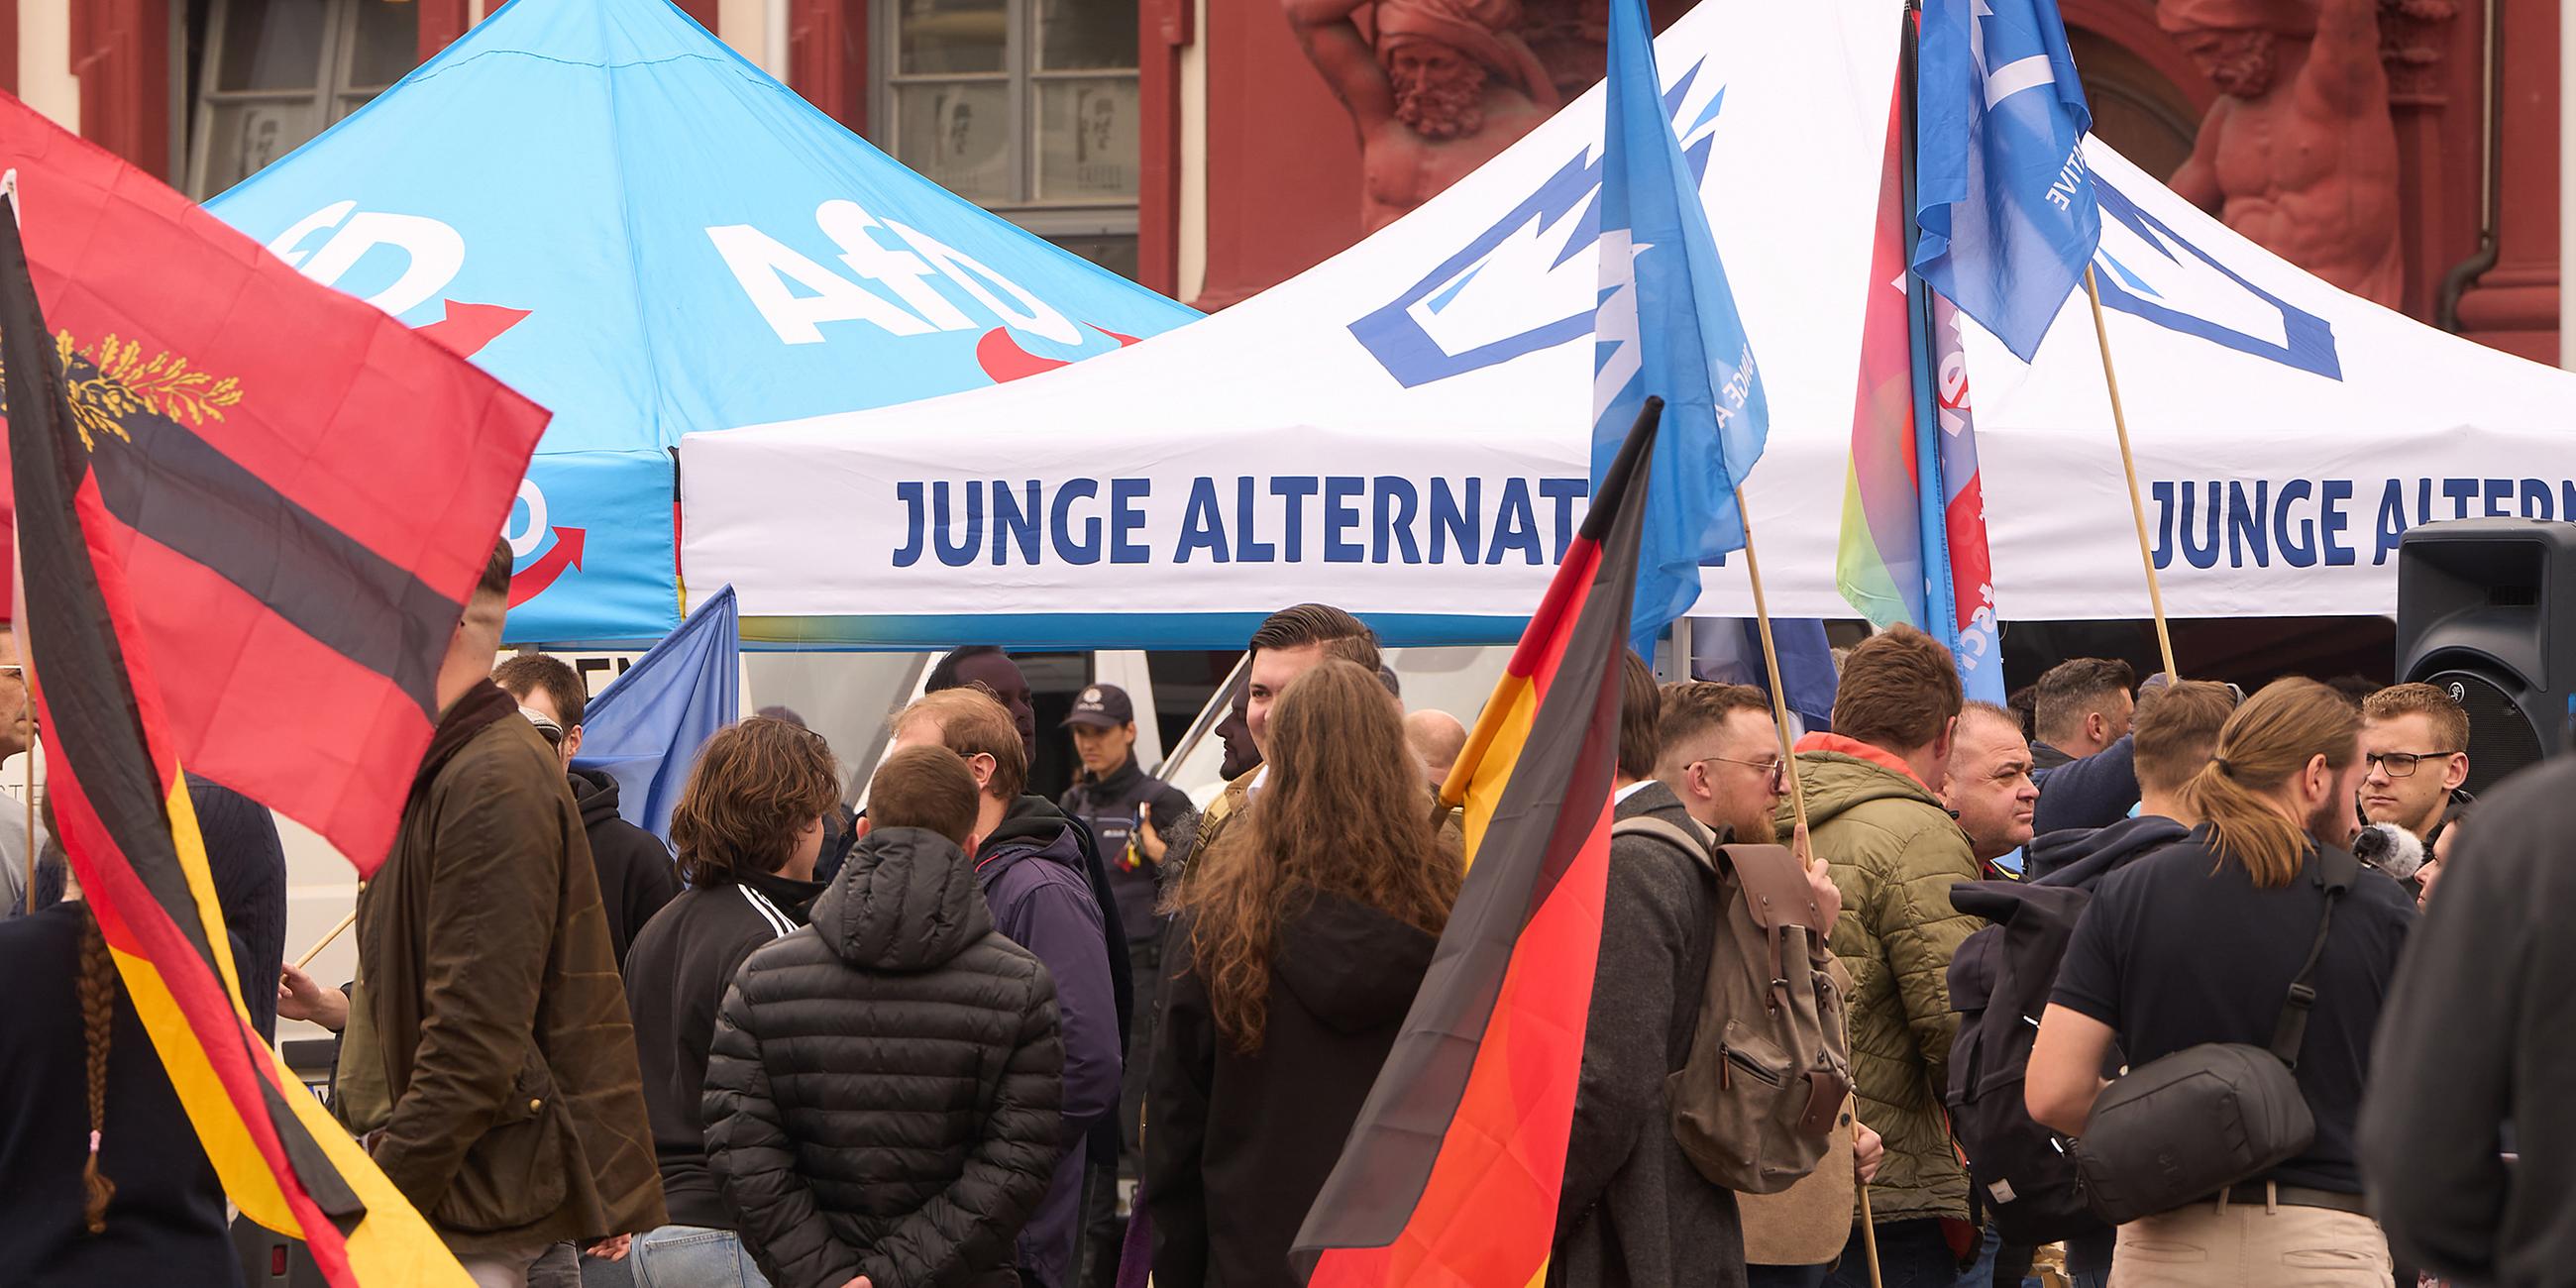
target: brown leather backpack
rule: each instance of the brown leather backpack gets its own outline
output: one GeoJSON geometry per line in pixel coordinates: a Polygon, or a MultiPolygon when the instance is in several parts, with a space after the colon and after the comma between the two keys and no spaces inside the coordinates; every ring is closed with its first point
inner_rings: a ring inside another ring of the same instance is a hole
{"type": "Polygon", "coordinates": [[[1718,881],[1717,922],[1691,1054],[1682,1069],[1668,1078],[1667,1095],[1676,1140],[1699,1172],[1714,1184],[1746,1194],[1775,1194],[1812,1172],[1825,1152],[1852,1084],[1841,992],[1826,970],[1829,928],[1792,851],[1778,845],[1712,845],[1661,818],[1636,817],[1617,821],[1612,836],[1646,835],[1679,848],[1709,868],[1718,881]]]}

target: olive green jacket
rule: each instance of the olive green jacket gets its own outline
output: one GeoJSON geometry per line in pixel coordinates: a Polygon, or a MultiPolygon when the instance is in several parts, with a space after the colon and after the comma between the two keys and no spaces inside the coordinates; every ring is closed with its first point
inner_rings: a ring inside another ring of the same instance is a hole
{"type": "MultiPolygon", "coordinates": [[[[1947,973],[1953,954],[1980,922],[1953,909],[1951,884],[1980,876],[1967,836],[1929,790],[1883,751],[1860,754],[1808,749],[1798,754],[1814,852],[1827,860],[1845,902],[1829,945],[1853,979],[1846,1006],[1860,1120],[1884,1137],[1887,1156],[1869,1193],[1874,1221],[1968,1216],[1966,1178],[1951,1140],[1941,1099],[1959,1019],[1947,998],[1947,973]]],[[[1789,833],[1789,815],[1784,805],[1780,830],[1789,833]]]]}

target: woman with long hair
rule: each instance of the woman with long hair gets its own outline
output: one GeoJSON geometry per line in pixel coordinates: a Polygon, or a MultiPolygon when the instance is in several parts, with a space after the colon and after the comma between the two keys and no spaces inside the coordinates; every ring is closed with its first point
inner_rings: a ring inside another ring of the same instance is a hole
{"type": "Polygon", "coordinates": [[[2336,692],[2309,679],[2275,681],[2238,708],[2221,729],[2214,754],[2178,793],[2184,811],[2202,821],[2186,837],[2103,878],[2070,941],[2027,1066],[2027,1108],[2039,1122],[2079,1138],[2104,1085],[2101,1072],[2114,1044],[2132,1069],[2202,1043],[2268,1047],[2325,916],[2332,916],[2311,983],[2314,993],[2293,1073],[2316,1126],[2309,1148],[2275,1169],[2182,1208],[2131,1222],[2118,1230],[2112,1282],[2126,1288],[2162,1288],[2279,1283],[2384,1288],[2392,1276],[2388,1245],[2363,1205],[2354,1139],[2375,1029],[2416,910],[2406,890],[2383,872],[2362,867],[2339,899],[2325,893],[2323,850],[2349,847],[2356,830],[2355,789],[2363,771],[2359,713],[2336,692]]]}
{"type": "Polygon", "coordinates": [[[840,804],[839,774],[826,741],[797,722],[756,716],[721,731],[702,750],[670,820],[680,874],[689,886],[643,926],[629,952],[623,969],[648,1111],[671,1224],[635,1237],[630,1265],[641,1288],[729,1288],[766,1283],[746,1254],[708,1161],[701,1104],[718,1010],[739,967],[756,949],[805,925],[824,884],[812,880],[829,816],[840,804]]]}
{"type": "Polygon", "coordinates": [[[1376,674],[1349,661],[1326,660],[1291,683],[1266,720],[1267,778],[1254,789],[1244,825],[1231,830],[1181,893],[1166,952],[1167,993],[1153,1060],[1144,1137],[1157,1288],[1294,1286],[1288,1251],[1297,1228],[1328,1177],[1430,961],[1463,875],[1461,856],[1437,836],[1396,703],[1376,674]]]}
{"type": "MultiPolygon", "coordinates": [[[[229,1238],[224,1193],[118,976],[96,918],[74,890],[69,901],[0,922],[0,979],[11,981],[11,1003],[0,1029],[0,1087],[7,1088],[0,1133],[0,1280],[25,1285],[159,1284],[216,1286],[242,1283],[241,1268],[229,1238]]],[[[237,935],[231,937],[237,962],[247,956],[237,935]]]]}

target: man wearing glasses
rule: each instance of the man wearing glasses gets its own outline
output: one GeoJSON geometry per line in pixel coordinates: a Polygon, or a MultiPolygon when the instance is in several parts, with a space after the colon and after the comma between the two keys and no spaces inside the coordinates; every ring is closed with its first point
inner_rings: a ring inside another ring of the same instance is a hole
{"type": "Polygon", "coordinates": [[[1776,843],[1778,833],[1772,818],[1786,791],[1781,748],[1768,699],[1758,688],[1705,681],[1686,681],[1663,686],[1661,702],[1662,751],[1655,777],[1671,789],[1694,819],[1714,831],[1743,843],[1776,843]]]}
{"type": "Polygon", "coordinates": [[[2467,799],[2462,789],[2469,771],[2469,720],[2462,706],[2439,687],[2422,683],[2408,683],[2381,689],[2365,700],[2361,740],[2367,770],[2359,791],[2359,811],[2366,822],[2392,824],[2414,834],[2430,848],[2454,802],[2467,799]]]}

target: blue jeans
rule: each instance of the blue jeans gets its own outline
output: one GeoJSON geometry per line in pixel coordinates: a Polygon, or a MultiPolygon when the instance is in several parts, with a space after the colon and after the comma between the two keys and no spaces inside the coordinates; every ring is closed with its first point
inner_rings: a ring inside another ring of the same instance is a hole
{"type": "Polygon", "coordinates": [[[634,1237],[628,1259],[638,1288],[769,1288],[769,1284],[742,1246],[737,1232],[671,1224],[634,1237]]]}
{"type": "MultiPolygon", "coordinates": [[[[1936,1219],[1922,1218],[1878,1224],[1875,1230],[1883,1288],[1956,1288],[1961,1269],[1936,1219]]],[[[1830,1288],[1870,1288],[1869,1264],[1860,1229],[1856,1227],[1828,1284],[1830,1288]]]]}

